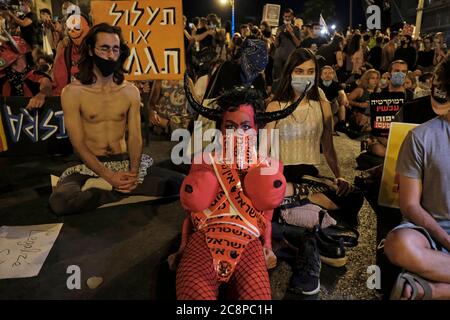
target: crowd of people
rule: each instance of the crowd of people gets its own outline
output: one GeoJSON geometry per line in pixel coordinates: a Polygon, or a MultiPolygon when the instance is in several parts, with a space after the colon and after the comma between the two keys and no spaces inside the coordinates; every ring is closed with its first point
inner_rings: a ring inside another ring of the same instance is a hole
{"type": "Polygon", "coordinates": [[[450,299],[450,199],[448,191],[450,168],[446,159],[450,152],[450,60],[442,31],[414,38],[405,31],[348,29],[345,33],[329,32],[319,23],[305,23],[290,9],[283,10],[281,26],[274,28],[267,22],[242,24],[236,33],[215,14],[184,21],[187,77],[179,81],[140,81],[133,85],[125,81],[123,65],[130,52],[118,28],[103,24],[92,26],[88,14],[82,14],[79,27],[70,28],[70,1],[63,4],[64,19],[52,19],[50,10],[42,9],[38,20],[30,0],[21,0],[20,16],[10,10],[3,10],[0,20],[2,58],[4,62],[0,67],[0,89],[3,96],[31,96],[27,109],[41,108],[48,96],[61,96],[67,131],[80,163],[65,171],[50,199],[50,207],[58,216],[82,212],[133,194],[143,194],[158,197],[180,194],[183,206],[190,214],[183,226],[183,239],[179,251],[169,258],[170,267],[177,270],[177,296],[181,299],[213,299],[218,297],[220,284],[228,283],[233,297],[247,299],[271,299],[267,269],[276,266],[277,254],[272,248],[272,225],[279,227],[286,243],[295,250],[290,288],[296,293],[311,295],[319,293],[321,261],[335,267],[346,264],[345,246],[352,244],[327,234],[326,230],[338,226],[357,234],[358,215],[364,200],[364,184],[356,186],[342,175],[333,136],[344,134],[361,141],[361,154],[356,161],[376,180],[386,155],[387,137],[374,134],[370,108],[371,95],[379,93],[400,93],[405,103],[395,121],[423,124],[409,134],[400,152],[397,169],[400,176],[400,210],[407,221],[390,232],[385,242],[385,252],[391,262],[404,269],[393,286],[393,298],[414,299],[419,298],[450,299]],[[224,133],[229,129],[246,131],[261,128],[279,132],[279,171],[268,178],[259,169],[277,161],[257,158],[257,167],[241,164],[226,170],[216,164],[216,154],[211,155],[213,165],[197,164],[186,170],[154,168],[148,176],[141,168],[150,164],[142,151],[141,123],[157,134],[169,136],[175,129],[184,128],[192,131],[216,127],[224,133]],[[315,167],[321,162],[321,152],[334,177],[323,177],[315,167]],[[228,216],[231,209],[239,217],[238,223],[228,216]],[[248,204],[247,213],[234,199],[248,204]],[[97,177],[106,182],[99,186],[97,177]]]}

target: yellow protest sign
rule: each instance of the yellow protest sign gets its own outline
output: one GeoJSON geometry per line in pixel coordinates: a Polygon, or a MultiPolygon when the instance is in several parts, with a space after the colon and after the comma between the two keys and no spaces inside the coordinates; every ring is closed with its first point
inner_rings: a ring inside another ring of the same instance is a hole
{"type": "Polygon", "coordinates": [[[418,124],[413,124],[392,122],[391,124],[386,153],[380,190],[378,200],[378,204],[384,206],[395,208],[399,208],[399,185],[398,177],[396,173],[396,168],[397,160],[401,146],[409,131],[416,127],[418,124]]]}
{"type": "Polygon", "coordinates": [[[182,0],[148,0],[144,1],[91,1],[91,13],[94,24],[104,22],[121,27],[124,38],[130,48],[131,53],[124,66],[129,72],[125,79],[130,80],[151,80],[155,79],[168,80],[179,80],[183,78],[185,68],[184,51],[184,32],[182,6],[182,0]]]}

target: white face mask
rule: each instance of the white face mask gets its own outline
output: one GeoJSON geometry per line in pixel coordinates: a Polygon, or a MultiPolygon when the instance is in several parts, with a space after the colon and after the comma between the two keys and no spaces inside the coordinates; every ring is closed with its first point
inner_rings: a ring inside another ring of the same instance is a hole
{"type": "Polygon", "coordinates": [[[291,83],[292,87],[297,94],[304,94],[302,93],[307,92],[314,86],[315,80],[315,75],[299,75],[295,76],[292,76],[292,80],[291,83]]]}
{"type": "Polygon", "coordinates": [[[323,80],[322,82],[325,87],[329,87],[332,83],[332,80],[323,80]]]}
{"type": "Polygon", "coordinates": [[[382,87],[386,87],[388,83],[387,80],[388,79],[380,79],[380,84],[382,87]]]}
{"type": "Polygon", "coordinates": [[[291,20],[284,20],[284,24],[286,25],[291,24],[291,20]]]}

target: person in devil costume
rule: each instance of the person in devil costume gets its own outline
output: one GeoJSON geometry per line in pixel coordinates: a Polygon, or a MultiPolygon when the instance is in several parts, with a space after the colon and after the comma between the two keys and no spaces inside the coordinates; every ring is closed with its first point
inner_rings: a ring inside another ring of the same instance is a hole
{"type": "Polygon", "coordinates": [[[170,257],[169,264],[179,258],[176,280],[177,300],[213,300],[219,297],[219,287],[226,285],[226,294],[230,299],[261,300],[271,300],[271,292],[268,271],[268,256],[276,260],[271,248],[271,220],[273,211],[284,199],[286,183],[281,162],[257,154],[256,139],[256,131],[266,123],[284,118],[295,110],[300,100],[283,110],[269,113],[264,112],[264,100],[257,90],[249,87],[236,87],[217,98],[218,110],[206,108],[194,100],[186,78],[185,87],[187,98],[193,108],[207,119],[214,120],[222,135],[219,135],[221,150],[208,153],[204,152],[195,157],[189,174],[184,180],[180,192],[180,200],[188,215],[183,225],[182,243],[178,252],[170,257]]]}

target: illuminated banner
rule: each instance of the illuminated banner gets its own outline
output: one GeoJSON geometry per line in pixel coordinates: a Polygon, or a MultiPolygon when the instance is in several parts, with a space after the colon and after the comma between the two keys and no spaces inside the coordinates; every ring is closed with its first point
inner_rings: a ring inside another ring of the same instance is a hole
{"type": "Polygon", "coordinates": [[[131,72],[125,77],[129,80],[147,80],[151,79],[174,80],[182,80],[185,68],[183,21],[182,0],[148,0],[146,1],[91,1],[91,13],[95,24],[104,22],[121,27],[124,38],[131,50],[131,54],[125,64],[125,68],[131,72]]]}
{"type": "Polygon", "coordinates": [[[3,97],[0,103],[1,114],[0,133],[0,151],[2,155],[9,155],[44,154],[48,152],[47,145],[50,143],[55,143],[55,140],[67,139],[68,137],[65,129],[63,113],[61,106],[61,102],[59,97],[46,98],[45,104],[42,108],[30,111],[25,108],[28,103],[30,98],[22,97],[3,97]]]}
{"type": "Polygon", "coordinates": [[[400,92],[383,92],[381,93],[372,93],[370,96],[370,108],[372,135],[378,137],[388,137],[391,123],[394,119],[395,116],[400,109],[404,103],[405,99],[405,94],[400,92]]]}

